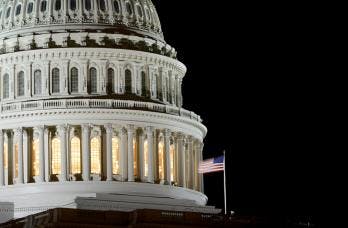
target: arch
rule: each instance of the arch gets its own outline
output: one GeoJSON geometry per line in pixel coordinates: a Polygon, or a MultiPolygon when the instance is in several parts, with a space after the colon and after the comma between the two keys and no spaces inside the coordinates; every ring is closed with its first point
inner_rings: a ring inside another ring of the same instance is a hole
{"type": "Polygon", "coordinates": [[[25,94],[25,87],[24,72],[22,71],[20,71],[17,76],[17,96],[24,96],[25,94]]]}
{"type": "Polygon", "coordinates": [[[113,68],[109,68],[108,71],[107,87],[107,90],[108,94],[115,93],[115,72],[113,68]]]}
{"type": "Polygon", "coordinates": [[[80,174],[81,172],[81,143],[79,138],[75,136],[75,137],[72,138],[70,142],[70,170],[71,174],[80,174]]]}
{"type": "Polygon", "coordinates": [[[158,169],[159,179],[163,180],[164,178],[164,141],[163,137],[161,137],[158,143],[158,169]]]}
{"type": "Polygon", "coordinates": [[[40,95],[42,92],[42,83],[41,70],[35,70],[34,73],[34,95],[40,95]]]}
{"type": "Polygon", "coordinates": [[[39,150],[39,139],[34,139],[32,142],[32,176],[38,176],[40,173],[40,167],[39,150]]]}
{"type": "Polygon", "coordinates": [[[119,146],[120,148],[120,141],[118,137],[113,137],[112,140],[112,166],[113,174],[115,175],[120,174],[120,151],[119,146]]]}
{"type": "Polygon", "coordinates": [[[76,67],[72,67],[74,68],[71,68],[70,73],[70,92],[73,93],[78,93],[79,91],[79,80],[78,69],[76,67]]]}
{"type": "Polygon", "coordinates": [[[52,71],[52,93],[59,93],[60,91],[60,70],[57,68],[53,68],[52,71]]]}
{"type": "Polygon", "coordinates": [[[51,174],[58,175],[61,173],[61,156],[60,139],[56,137],[52,139],[51,148],[51,174]]]}
{"type": "Polygon", "coordinates": [[[125,72],[125,93],[132,93],[132,72],[128,69],[126,69],[125,72]]]}
{"type": "Polygon", "coordinates": [[[89,74],[89,82],[90,80],[89,87],[89,93],[97,93],[98,91],[98,84],[97,73],[97,69],[93,67],[91,69],[90,67],[89,74]]]}
{"type": "Polygon", "coordinates": [[[10,85],[9,80],[9,74],[6,73],[3,77],[3,98],[5,99],[9,98],[10,85]]]}
{"type": "Polygon", "coordinates": [[[100,138],[99,137],[95,137],[90,140],[91,151],[91,172],[93,174],[101,174],[101,145],[100,138]]]}

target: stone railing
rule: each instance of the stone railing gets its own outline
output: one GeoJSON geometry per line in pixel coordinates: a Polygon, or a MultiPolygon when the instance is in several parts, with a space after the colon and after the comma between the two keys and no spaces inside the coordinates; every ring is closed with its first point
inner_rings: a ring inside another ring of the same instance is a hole
{"type": "Polygon", "coordinates": [[[8,104],[0,104],[0,114],[5,114],[18,112],[25,111],[46,110],[55,109],[69,109],[90,108],[113,109],[129,109],[149,111],[164,113],[180,116],[194,120],[202,123],[200,116],[194,113],[184,109],[171,106],[167,105],[157,104],[148,102],[128,101],[119,100],[103,99],[57,99],[55,100],[48,100],[30,101],[20,102],[8,104]]]}

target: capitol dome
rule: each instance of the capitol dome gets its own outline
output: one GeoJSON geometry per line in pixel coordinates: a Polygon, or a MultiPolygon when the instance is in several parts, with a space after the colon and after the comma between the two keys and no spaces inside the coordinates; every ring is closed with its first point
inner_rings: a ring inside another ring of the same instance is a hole
{"type": "Polygon", "coordinates": [[[182,108],[182,84],[187,68],[176,59],[176,50],[165,43],[157,13],[151,0],[0,0],[0,201],[15,202],[15,213],[18,217],[55,207],[74,206],[74,198],[96,194],[135,194],[143,196],[164,197],[192,202],[187,208],[202,207],[207,203],[207,198],[203,193],[203,177],[198,172],[198,163],[202,160],[203,140],[207,131],[198,115],[182,108]]]}

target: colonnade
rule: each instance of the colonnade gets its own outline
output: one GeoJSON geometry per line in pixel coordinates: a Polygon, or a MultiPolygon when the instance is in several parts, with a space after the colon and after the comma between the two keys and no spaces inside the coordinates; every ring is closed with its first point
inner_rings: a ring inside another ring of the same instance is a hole
{"type": "Polygon", "coordinates": [[[190,136],[179,132],[174,132],[169,129],[161,129],[151,126],[143,127],[132,125],[122,126],[108,123],[103,125],[84,124],[75,125],[40,126],[11,129],[0,129],[0,187],[8,185],[57,181],[61,182],[74,181],[115,181],[142,182],[172,185],[203,191],[202,184],[202,175],[197,173],[199,162],[202,158],[203,145],[201,141],[190,136]]]}

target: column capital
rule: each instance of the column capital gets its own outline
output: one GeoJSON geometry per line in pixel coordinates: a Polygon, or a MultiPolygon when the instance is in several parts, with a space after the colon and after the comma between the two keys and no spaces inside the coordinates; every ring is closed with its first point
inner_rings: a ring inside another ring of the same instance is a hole
{"type": "Polygon", "coordinates": [[[127,129],[129,134],[134,133],[135,129],[135,126],[133,125],[127,125],[127,129]]]}
{"type": "Polygon", "coordinates": [[[153,134],[154,128],[155,127],[149,126],[144,128],[146,129],[145,130],[147,135],[152,134],[153,134]]]}
{"type": "Polygon", "coordinates": [[[36,126],[32,129],[35,131],[40,132],[44,132],[45,128],[45,126],[43,125],[38,125],[40,126],[36,126]]]}
{"type": "Polygon", "coordinates": [[[82,124],[81,127],[82,131],[89,131],[91,127],[91,125],[89,124],[82,124]]]}
{"type": "Polygon", "coordinates": [[[113,132],[113,128],[112,124],[105,124],[104,127],[106,131],[108,134],[112,134],[113,132]]]}
{"type": "Polygon", "coordinates": [[[164,132],[164,137],[168,138],[171,137],[171,130],[167,129],[165,129],[164,132]]]}
{"type": "Polygon", "coordinates": [[[67,133],[68,129],[68,125],[60,125],[56,127],[58,128],[57,129],[58,135],[62,136],[63,135],[67,133]]]}
{"type": "Polygon", "coordinates": [[[20,126],[19,128],[14,129],[15,136],[18,137],[23,134],[23,130],[20,126]]]}

